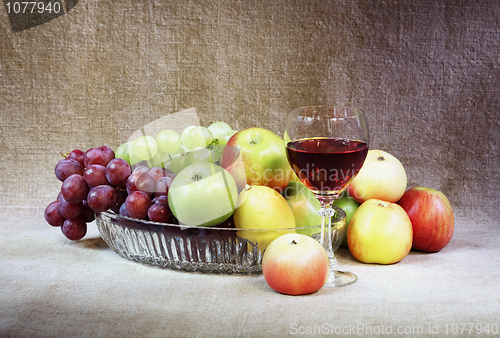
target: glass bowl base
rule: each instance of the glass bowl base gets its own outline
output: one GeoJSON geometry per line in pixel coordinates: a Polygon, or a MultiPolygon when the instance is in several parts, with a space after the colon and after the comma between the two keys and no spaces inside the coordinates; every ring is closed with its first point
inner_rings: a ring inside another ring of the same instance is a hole
{"type": "MultiPolygon", "coordinates": [[[[266,242],[253,242],[245,238],[245,232],[261,232],[263,240],[267,238],[269,233],[277,237],[283,234],[302,229],[318,231],[310,236],[319,241],[320,226],[311,227],[311,229],[301,228],[290,229],[254,230],[243,230],[234,228],[200,227],[189,227],[176,224],[159,223],[131,218],[118,215],[111,212],[103,212],[96,215],[96,222],[101,236],[111,249],[124,258],[134,261],[171,269],[195,272],[234,274],[232,273],[247,274],[261,273],[261,263],[266,242]]],[[[338,248],[346,232],[345,215],[333,223],[339,226],[333,226],[331,231],[333,251],[338,248]]]]}

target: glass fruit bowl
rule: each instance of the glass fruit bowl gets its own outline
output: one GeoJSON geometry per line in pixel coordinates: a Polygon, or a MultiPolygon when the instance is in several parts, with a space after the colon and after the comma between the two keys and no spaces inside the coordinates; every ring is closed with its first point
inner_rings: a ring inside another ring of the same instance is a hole
{"type": "MultiPolygon", "coordinates": [[[[160,223],[126,217],[109,211],[96,214],[96,223],[101,236],[108,246],[121,256],[130,260],[170,269],[188,271],[197,271],[211,273],[239,273],[243,274],[260,273],[262,257],[265,249],[271,239],[293,231],[309,234],[319,241],[321,225],[301,228],[265,230],[259,229],[255,230],[234,228],[231,218],[219,227],[195,227],[176,224],[160,223]],[[245,239],[250,232],[254,232],[250,237],[259,239],[256,243],[245,239]]],[[[331,230],[333,251],[339,247],[346,232],[345,211],[336,207],[337,214],[332,217],[332,226],[331,230]]]]}

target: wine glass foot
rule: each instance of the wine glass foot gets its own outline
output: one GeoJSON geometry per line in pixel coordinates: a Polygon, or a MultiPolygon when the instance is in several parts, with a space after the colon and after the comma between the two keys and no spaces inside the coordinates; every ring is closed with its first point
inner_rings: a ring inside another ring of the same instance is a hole
{"type": "Polygon", "coordinates": [[[349,285],[353,283],[357,280],[357,276],[351,272],[335,270],[331,270],[330,273],[329,277],[325,285],[325,286],[334,287],[339,287],[349,285]]]}

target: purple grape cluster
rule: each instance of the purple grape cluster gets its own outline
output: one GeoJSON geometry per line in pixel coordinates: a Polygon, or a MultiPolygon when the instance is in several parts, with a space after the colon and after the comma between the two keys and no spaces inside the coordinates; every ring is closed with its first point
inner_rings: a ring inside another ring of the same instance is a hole
{"type": "Polygon", "coordinates": [[[58,162],[55,167],[55,175],[62,183],[61,190],[56,199],[46,207],[44,215],[46,220],[51,226],[60,227],[64,235],[71,240],[78,240],[84,237],[87,231],[87,224],[94,221],[96,213],[110,210],[123,216],[149,220],[157,222],[167,222],[173,217],[168,205],[168,190],[175,176],[171,170],[158,167],[137,166],[133,171],[128,162],[120,158],[116,158],[113,150],[105,145],[95,148],[91,148],[85,152],[79,149],[73,150],[63,159],[58,162]]]}

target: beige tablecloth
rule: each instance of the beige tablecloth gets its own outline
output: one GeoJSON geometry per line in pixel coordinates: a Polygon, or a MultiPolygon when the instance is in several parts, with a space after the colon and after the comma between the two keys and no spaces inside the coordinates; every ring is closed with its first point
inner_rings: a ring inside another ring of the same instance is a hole
{"type": "Polygon", "coordinates": [[[413,252],[399,263],[387,266],[362,264],[355,261],[347,249],[341,248],[337,253],[339,268],[356,273],[359,279],[355,284],[346,287],[321,290],[314,294],[296,297],[279,294],[269,288],[262,275],[221,275],[183,272],[164,269],[126,260],[107,247],[94,224],[90,225],[88,235],[78,243],[67,240],[58,229],[50,227],[43,219],[43,208],[3,208],[0,217],[0,337],[233,337],[242,336],[263,337],[307,334],[349,336],[443,336],[458,332],[465,336],[489,325],[490,335],[498,329],[500,308],[498,281],[500,277],[500,258],[498,221],[457,218],[454,237],[448,246],[439,253],[429,254],[413,252]]]}

